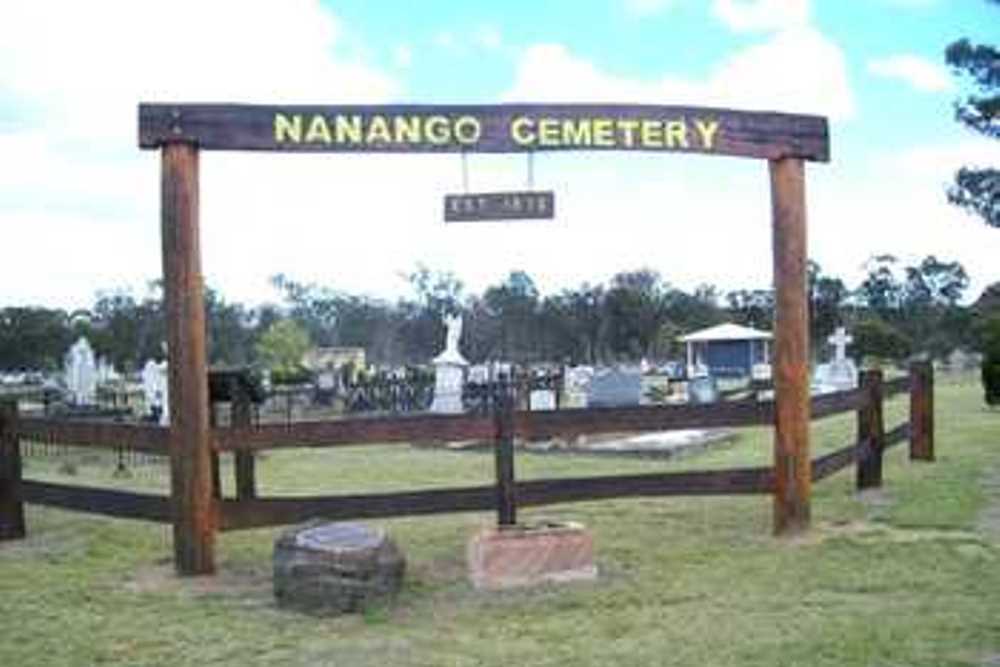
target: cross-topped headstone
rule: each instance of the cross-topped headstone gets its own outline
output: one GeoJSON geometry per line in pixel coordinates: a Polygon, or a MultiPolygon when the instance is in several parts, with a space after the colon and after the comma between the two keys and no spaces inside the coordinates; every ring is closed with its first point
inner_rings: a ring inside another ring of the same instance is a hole
{"type": "Polygon", "coordinates": [[[846,360],[846,347],[853,342],[853,337],[847,334],[845,327],[838,327],[833,335],[828,338],[828,342],[835,348],[835,362],[842,362],[846,360]]]}

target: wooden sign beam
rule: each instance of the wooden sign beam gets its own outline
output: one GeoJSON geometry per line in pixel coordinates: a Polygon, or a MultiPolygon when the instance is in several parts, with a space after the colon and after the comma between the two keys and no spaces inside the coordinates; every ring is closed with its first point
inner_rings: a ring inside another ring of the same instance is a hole
{"type": "Polygon", "coordinates": [[[575,150],[681,152],[773,159],[792,158],[819,161],[829,161],[829,133],[827,119],[817,116],[680,106],[607,104],[396,105],[333,105],[142,104],[138,106],[138,139],[141,148],[158,148],[171,141],[187,141],[204,150],[257,150],[268,151],[404,153],[477,152],[501,153],[575,150]]]}

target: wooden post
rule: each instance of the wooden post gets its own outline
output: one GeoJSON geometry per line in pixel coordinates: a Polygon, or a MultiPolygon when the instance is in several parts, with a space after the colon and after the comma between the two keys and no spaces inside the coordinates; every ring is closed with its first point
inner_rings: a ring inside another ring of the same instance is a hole
{"type": "Polygon", "coordinates": [[[170,406],[171,498],[172,502],[175,569],[182,575],[212,574],[215,570],[215,535],[217,528],[217,504],[213,494],[212,452],[206,356],[206,327],[200,255],[199,212],[198,150],[194,145],[183,143],[167,143],[162,147],[161,205],[164,285],[168,344],[170,406]]]}
{"type": "Polygon", "coordinates": [[[882,464],[884,444],[882,370],[868,370],[860,373],[860,387],[865,390],[868,401],[867,405],[857,412],[857,440],[860,448],[857,461],[857,473],[856,482],[858,490],[881,487],[882,483],[882,464]]]}
{"type": "MultiPolygon", "coordinates": [[[[235,451],[234,456],[234,465],[236,488],[236,497],[240,500],[252,499],[256,497],[255,457],[252,451],[235,451]]],[[[231,394],[231,428],[236,429],[248,429],[252,423],[252,404],[248,393],[241,383],[234,379],[231,394]]]]}
{"type": "Polygon", "coordinates": [[[772,201],[773,261],[775,292],[775,321],[773,375],[775,388],[774,493],[774,532],[778,535],[792,535],[807,529],[810,523],[811,466],[809,440],[810,414],[809,359],[809,326],[808,322],[806,216],[804,166],[801,159],[783,158],[769,162],[772,201]]]}
{"type": "Polygon", "coordinates": [[[910,460],[934,461],[934,394],[933,367],[931,362],[914,362],[910,368],[910,460]]]}
{"type": "Polygon", "coordinates": [[[16,432],[18,416],[18,408],[16,400],[0,402],[0,541],[24,538],[26,534],[23,504],[21,492],[22,465],[19,439],[16,432]]]}
{"type": "Polygon", "coordinates": [[[511,383],[500,383],[500,392],[494,407],[495,431],[496,435],[494,444],[495,454],[498,522],[499,526],[512,526],[516,524],[516,504],[514,474],[514,418],[516,382],[512,379],[511,383]]]}

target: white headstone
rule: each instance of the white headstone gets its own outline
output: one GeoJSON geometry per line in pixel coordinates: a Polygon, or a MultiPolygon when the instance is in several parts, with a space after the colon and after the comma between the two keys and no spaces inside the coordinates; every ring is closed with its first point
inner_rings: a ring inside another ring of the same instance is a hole
{"type": "Polygon", "coordinates": [[[595,372],[594,368],[590,366],[577,366],[564,368],[563,406],[567,408],[588,408],[588,396],[590,384],[595,372]]]}
{"type": "Polygon", "coordinates": [[[835,350],[834,363],[843,362],[847,360],[846,353],[847,346],[853,342],[853,337],[847,335],[845,327],[838,327],[833,335],[828,338],[828,342],[833,346],[835,350]]]}
{"type": "Polygon", "coordinates": [[[78,405],[91,405],[96,403],[96,392],[98,375],[93,351],[86,338],[81,337],[70,349],[66,356],[64,366],[65,373],[64,378],[71,403],[78,405]]]}
{"type": "Polygon", "coordinates": [[[556,403],[556,396],[555,391],[548,389],[537,389],[531,391],[529,396],[530,410],[535,411],[541,411],[554,410],[557,408],[556,403]]]}
{"type": "Polygon", "coordinates": [[[169,426],[169,388],[167,366],[167,362],[157,362],[151,359],[146,362],[141,374],[143,391],[147,408],[152,413],[155,408],[159,413],[159,424],[165,426],[169,426]]]}
{"type": "Polygon", "coordinates": [[[461,354],[458,348],[462,326],[462,319],[460,315],[444,318],[447,329],[444,351],[432,360],[435,370],[435,384],[431,411],[438,413],[448,413],[453,414],[463,412],[462,395],[465,379],[465,371],[469,364],[461,354]]]}
{"type": "Polygon", "coordinates": [[[857,387],[858,372],[854,361],[847,357],[846,348],[854,339],[846,333],[845,327],[838,327],[834,334],[828,338],[828,343],[834,347],[834,359],[828,363],[819,365],[816,369],[814,376],[813,393],[826,393],[853,389],[857,387]]]}

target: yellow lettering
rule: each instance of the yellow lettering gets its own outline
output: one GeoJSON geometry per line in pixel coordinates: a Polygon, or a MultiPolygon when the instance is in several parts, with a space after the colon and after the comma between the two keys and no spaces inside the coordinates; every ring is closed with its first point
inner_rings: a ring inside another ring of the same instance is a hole
{"type": "Polygon", "coordinates": [[[462,116],[455,121],[454,126],[454,133],[458,142],[462,144],[475,144],[479,139],[481,135],[481,125],[477,118],[470,116],[462,116]]]}
{"type": "Polygon", "coordinates": [[[586,146],[591,144],[592,139],[591,128],[591,122],[587,119],[565,119],[562,125],[562,142],[566,145],[581,145],[586,146]]]}
{"type": "Polygon", "coordinates": [[[366,143],[370,144],[377,143],[392,143],[393,139],[390,133],[388,120],[383,115],[375,115],[370,118],[366,139],[366,143]]]}
{"type": "Polygon", "coordinates": [[[276,113],[274,117],[274,137],[276,142],[290,141],[298,143],[302,142],[302,115],[296,114],[290,117],[281,113],[276,113]]]}
{"type": "Polygon", "coordinates": [[[649,147],[658,148],[663,146],[663,137],[662,133],[663,127],[659,121],[645,119],[641,121],[640,134],[640,138],[641,144],[645,147],[649,147]]]}
{"type": "Polygon", "coordinates": [[[335,134],[337,143],[344,143],[348,141],[356,144],[362,142],[362,128],[361,117],[357,115],[346,117],[339,115],[335,117],[335,134]]]}
{"type": "Polygon", "coordinates": [[[406,142],[411,143],[419,143],[421,140],[421,118],[417,116],[403,117],[405,116],[396,116],[393,118],[394,124],[394,133],[396,141],[400,143],[406,142]]]}
{"type": "Polygon", "coordinates": [[[707,150],[712,150],[714,147],[714,142],[715,136],[719,128],[719,122],[716,120],[707,121],[700,119],[695,119],[695,125],[702,139],[703,147],[707,150]]]}
{"type": "Polygon", "coordinates": [[[617,123],[622,132],[625,146],[632,147],[635,143],[635,134],[640,124],[640,121],[633,119],[622,119],[617,123]]]}
{"type": "Polygon", "coordinates": [[[614,124],[612,120],[607,118],[597,118],[591,120],[593,135],[593,144],[596,146],[613,147],[615,143],[614,124]]]}
{"type": "Polygon", "coordinates": [[[433,144],[445,144],[449,142],[451,137],[450,132],[449,119],[443,116],[431,116],[426,120],[424,129],[428,141],[433,144]]]}
{"type": "Polygon", "coordinates": [[[537,138],[534,132],[534,121],[526,117],[517,117],[510,125],[511,136],[515,143],[523,146],[535,144],[537,138]]]}
{"type": "Polygon", "coordinates": [[[310,122],[308,130],[305,139],[306,142],[314,142],[321,141],[327,143],[331,143],[332,139],[330,134],[329,127],[326,120],[322,115],[315,114],[310,122]]]}
{"type": "Polygon", "coordinates": [[[688,148],[687,129],[687,124],[685,120],[677,120],[675,121],[667,121],[665,129],[665,144],[667,148],[672,148],[677,147],[688,148]]]}
{"type": "Polygon", "coordinates": [[[558,145],[561,137],[561,130],[560,123],[557,119],[551,118],[541,118],[538,123],[538,140],[540,145],[547,146],[554,146],[558,145]]]}

